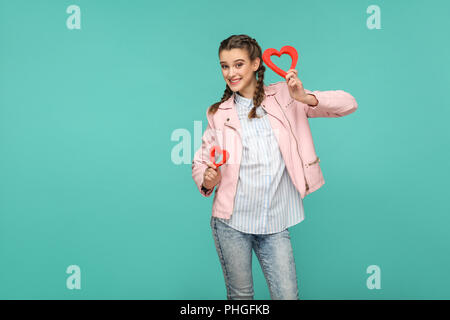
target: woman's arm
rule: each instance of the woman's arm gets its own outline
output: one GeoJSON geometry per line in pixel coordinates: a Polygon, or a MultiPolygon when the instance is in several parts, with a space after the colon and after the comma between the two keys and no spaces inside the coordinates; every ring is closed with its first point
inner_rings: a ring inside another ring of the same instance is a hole
{"type": "Polygon", "coordinates": [[[345,116],[356,111],[358,106],[356,101],[354,97],[350,94],[342,90],[317,91],[312,91],[304,89],[310,99],[311,102],[307,101],[305,104],[305,111],[308,118],[317,117],[340,117],[345,116]],[[308,104],[314,101],[314,97],[318,102],[316,106],[308,104]]]}
{"type": "Polygon", "coordinates": [[[314,96],[316,95],[311,94],[307,94],[306,98],[305,99],[304,103],[308,104],[309,106],[313,106],[313,107],[318,105],[318,101],[316,97],[314,96]]]}

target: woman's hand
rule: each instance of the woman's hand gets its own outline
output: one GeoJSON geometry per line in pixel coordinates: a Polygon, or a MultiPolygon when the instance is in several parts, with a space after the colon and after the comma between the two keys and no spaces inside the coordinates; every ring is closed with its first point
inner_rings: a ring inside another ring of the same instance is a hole
{"type": "Polygon", "coordinates": [[[215,168],[217,167],[213,164],[214,163],[208,162],[208,168],[205,170],[204,175],[203,186],[208,189],[213,189],[215,185],[217,185],[221,180],[221,174],[220,167],[215,168]]]}
{"type": "Polygon", "coordinates": [[[287,73],[286,78],[285,76],[289,91],[291,97],[296,100],[303,103],[306,103],[308,99],[307,97],[308,95],[304,90],[302,83],[298,77],[297,74],[297,70],[293,69],[290,69],[287,73]]]}

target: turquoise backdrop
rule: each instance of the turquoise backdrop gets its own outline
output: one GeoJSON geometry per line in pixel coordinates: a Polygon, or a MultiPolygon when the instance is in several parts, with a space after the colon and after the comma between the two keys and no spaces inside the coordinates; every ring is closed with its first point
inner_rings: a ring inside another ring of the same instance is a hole
{"type": "MultiPolygon", "coordinates": [[[[450,174],[448,165],[450,102],[445,96],[450,88],[449,2],[441,1],[225,1],[86,1],[47,1],[0,0],[0,299],[226,299],[225,283],[209,225],[213,198],[202,198],[191,177],[191,161],[200,137],[193,132],[196,123],[206,128],[205,108],[221,99],[225,86],[217,53],[220,42],[232,34],[247,34],[255,38],[263,49],[293,45],[299,52],[298,74],[307,90],[345,90],[356,98],[359,108],[354,114],[341,118],[313,118],[310,123],[326,184],[304,199],[306,220],[290,229],[297,267],[301,299],[450,299],[450,206],[447,201],[450,174]],[[81,269],[81,289],[68,289],[66,269],[73,264],[81,269]],[[81,9],[81,29],[68,29],[66,22],[72,14],[65,12],[71,4],[81,9]],[[367,288],[368,267],[375,265],[381,269],[381,289],[367,288]],[[365,11],[373,3],[380,7],[381,29],[371,29],[366,25],[372,14],[365,11]],[[186,162],[174,162],[173,149],[185,142],[186,162]],[[184,133],[184,138],[172,138],[175,131],[184,133]]],[[[256,256],[253,261],[255,299],[271,299],[256,256]]],[[[266,84],[284,80],[268,68],[265,79],[266,84]]],[[[290,57],[282,56],[277,64],[286,70],[290,64],[290,57]]]]}

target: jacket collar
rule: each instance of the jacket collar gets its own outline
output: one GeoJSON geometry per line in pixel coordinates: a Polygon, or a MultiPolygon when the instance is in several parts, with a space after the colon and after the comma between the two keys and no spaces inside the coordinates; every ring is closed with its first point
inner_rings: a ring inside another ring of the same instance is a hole
{"type": "MultiPolygon", "coordinates": [[[[277,120],[272,122],[273,128],[277,129],[281,126],[287,127],[286,126],[283,120],[284,118],[281,109],[275,106],[273,100],[270,104],[267,98],[272,97],[276,98],[276,94],[279,93],[276,87],[276,83],[268,86],[264,86],[265,93],[266,97],[264,99],[261,104],[265,109],[267,113],[277,120]]],[[[219,104],[219,109],[225,109],[223,117],[227,119],[225,125],[232,127],[238,131],[238,134],[241,129],[241,125],[234,104],[234,99],[235,93],[233,93],[231,97],[220,105],[219,104]]]]}
{"type": "MultiPolygon", "coordinates": [[[[233,94],[225,101],[219,105],[219,109],[228,109],[232,108],[234,104],[235,95],[234,91],[233,94]]],[[[276,92],[275,86],[273,85],[268,85],[270,86],[263,85],[266,97],[274,95],[276,92]]]]}

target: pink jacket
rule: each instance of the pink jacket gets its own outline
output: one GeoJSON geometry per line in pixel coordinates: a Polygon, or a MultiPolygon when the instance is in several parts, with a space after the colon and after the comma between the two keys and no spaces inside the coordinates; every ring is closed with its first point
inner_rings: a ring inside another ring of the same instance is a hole
{"type": "MultiPolygon", "coordinates": [[[[276,137],[288,172],[294,185],[300,193],[302,199],[307,195],[319,189],[325,182],[319,164],[320,160],[316,153],[307,117],[341,117],[354,112],[357,108],[357,103],[352,95],[342,90],[326,91],[312,91],[305,89],[306,93],[314,95],[319,103],[314,107],[297,101],[291,98],[286,82],[280,81],[264,87],[266,98],[260,103],[267,113],[273,131],[276,137]]],[[[234,92],[231,97],[220,105],[215,115],[210,115],[206,112],[208,124],[202,138],[202,146],[196,151],[192,163],[192,177],[202,195],[206,197],[210,197],[214,189],[206,193],[201,190],[204,172],[208,166],[210,150],[214,145],[218,145],[229,152],[229,158],[225,164],[220,167],[222,178],[215,188],[212,210],[212,216],[229,219],[233,212],[235,193],[237,188],[242,148],[240,137],[241,133],[241,127],[234,103],[234,92]]]]}

